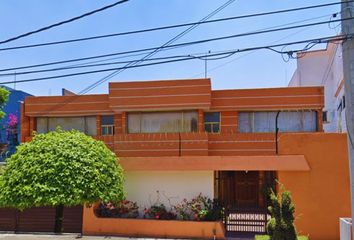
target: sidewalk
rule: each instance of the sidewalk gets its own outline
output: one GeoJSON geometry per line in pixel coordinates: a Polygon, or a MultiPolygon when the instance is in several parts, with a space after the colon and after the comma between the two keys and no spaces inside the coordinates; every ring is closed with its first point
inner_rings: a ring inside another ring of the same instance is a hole
{"type": "Polygon", "coordinates": [[[45,239],[54,240],[74,240],[78,239],[87,240],[102,240],[106,239],[115,240],[128,240],[133,238],[114,237],[104,236],[83,236],[81,237],[77,234],[64,234],[60,235],[50,234],[12,234],[0,233],[0,240],[47,240],[45,239]]]}
{"type": "MultiPolygon", "coordinates": [[[[159,240],[155,238],[131,238],[124,237],[102,236],[81,236],[77,234],[64,234],[60,235],[50,234],[40,234],[42,233],[34,234],[16,234],[0,233],[0,240],[47,240],[45,239],[54,240],[78,240],[76,239],[83,240],[154,240],[159,240]]],[[[226,239],[235,240],[253,240],[253,238],[228,238],[226,239]]],[[[160,239],[163,240],[168,240],[166,239],[160,239]]]]}

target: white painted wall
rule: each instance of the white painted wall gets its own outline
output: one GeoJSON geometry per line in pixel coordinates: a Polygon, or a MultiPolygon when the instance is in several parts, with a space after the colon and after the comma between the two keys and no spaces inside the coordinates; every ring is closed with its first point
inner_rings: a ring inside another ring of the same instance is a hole
{"type": "Polygon", "coordinates": [[[127,200],[136,201],[141,208],[139,209],[141,210],[154,204],[158,199],[158,195],[160,196],[160,202],[164,204],[167,208],[171,207],[168,198],[173,205],[180,202],[185,198],[189,200],[201,193],[213,199],[214,193],[214,175],[213,171],[135,171],[124,172],[126,177],[125,189],[127,193],[127,200]],[[158,190],[159,194],[156,194],[158,190]]]}
{"type": "Polygon", "coordinates": [[[341,218],[339,219],[340,231],[340,240],[351,240],[352,238],[352,219],[350,218],[341,218]]]}
{"type": "Polygon", "coordinates": [[[297,68],[293,75],[292,79],[289,83],[289,87],[304,86],[324,86],[325,90],[325,104],[324,111],[328,111],[329,122],[323,124],[324,130],[326,132],[346,132],[345,109],[338,109],[344,95],[344,87],[339,91],[336,97],[336,93],[343,79],[342,50],[341,45],[330,43],[325,50],[310,51],[305,55],[297,60],[297,68]]]}

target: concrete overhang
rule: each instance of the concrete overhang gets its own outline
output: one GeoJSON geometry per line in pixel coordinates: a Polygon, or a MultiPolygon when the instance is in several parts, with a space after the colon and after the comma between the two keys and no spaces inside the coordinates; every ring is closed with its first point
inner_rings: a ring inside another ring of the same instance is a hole
{"type": "Polygon", "coordinates": [[[275,155],[271,156],[202,156],[160,157],[124,157],[120,158],[120,163],[125,171],[211,171],[287,171],[309,171],[310,168],[304,155],[275,155]]]}

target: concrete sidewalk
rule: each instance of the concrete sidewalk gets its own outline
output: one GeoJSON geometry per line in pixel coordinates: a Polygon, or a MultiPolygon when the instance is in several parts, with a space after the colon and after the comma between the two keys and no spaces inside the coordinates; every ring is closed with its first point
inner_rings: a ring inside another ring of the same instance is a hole
{"type": "MultiPolygon", "coordinates": [[[[52,240],[78,240],[76,239],[83,240],[151,240],[155,239],[156,240],[156,238],[131,238],[124,237],[102,236],[81,236],[77,234],[63,234],[59,235],[51,234],[44,234],[40,233],[34,234],[20,234],[4,233],[0,233],[0,240],[47,240],[45,239],[52,240]]],[[[253,240],[253,238],[228,238],[226,239],[235,240],[253,240]]],[[[160,239],[163,240],[167,240],[165,239],[160,239]]]]}
{"type": "Polygon", "coordinates": [[[54,240],[74,240],[78,239],[87,240],[103,240],[107,239],[116,240],[128,240],[133,238],[114,237],[106,236],[84,236],[80,237],[80,235],[76,234],[64,234],[60,235],[50,234],[14,234],[0,233],[0,240],[47,240],[45,239],[54,240]]]}

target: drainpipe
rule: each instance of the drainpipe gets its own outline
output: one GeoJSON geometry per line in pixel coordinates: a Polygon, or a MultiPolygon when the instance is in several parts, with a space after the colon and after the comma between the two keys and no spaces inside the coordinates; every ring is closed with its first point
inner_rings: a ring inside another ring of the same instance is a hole
{"type": "Polygon", "coordinates": [[[279,130],[278,125],[278,119],[280,112],[279,110],[276,115],[275,122],[275,137],[276,151],[277,156],[278,154],[278,134],[279,130]]]}
{"type": "Polygon", "coordinates": [[[181,156],[181,134],[179,131],[179,156],[181,156]]]}

